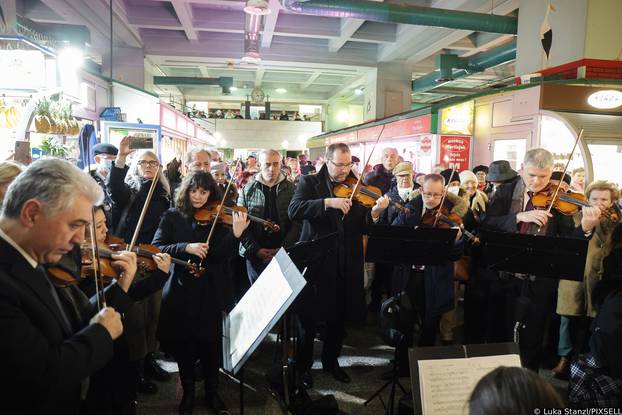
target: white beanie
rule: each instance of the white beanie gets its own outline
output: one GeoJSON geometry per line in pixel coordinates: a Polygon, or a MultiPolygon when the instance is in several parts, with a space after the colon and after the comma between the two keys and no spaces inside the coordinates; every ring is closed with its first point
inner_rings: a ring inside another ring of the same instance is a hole
{"type": "Polygon", "coordinates": [[[477,176],[471,171],[469,170],[465,170],[459,173],[459,175],[461,184],[465,185],[467,181],[475,181],[477,184],[478,182],[477,176]]]}

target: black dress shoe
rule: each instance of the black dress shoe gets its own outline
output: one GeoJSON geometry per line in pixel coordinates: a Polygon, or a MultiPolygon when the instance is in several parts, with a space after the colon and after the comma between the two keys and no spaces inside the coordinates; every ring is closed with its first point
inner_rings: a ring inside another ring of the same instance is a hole
{"type": "Polygon", "coordinates": [[[208,393],[206,396],[206,406],[208,410],[214,413],[218,414],[228,409],[226,405],[222,400],[217,393],[208,393]]]}
{"type": "Polygon", "coordinates": [[[349,375],[338,365],[334,365],[333,367],[322,369],[326,372],[332,374],[333,377],[340,382],[345,383],[350,383],[351,379],[349,375]]]}
{"type": "Polygon", "coordinates": [[[149,377],[155,380],[163,382],[167,381],[171,378],[171,374],[162,368],[157,362],[155,358],[151,352],[145,359],[144,364],[144,374],[149,377]]]}
{"type": "Polygon", "coordinates": [[[139,393],[148,394],[156,394],[158,390],[157,385],[153,382],[146,378],[142,376],[138,376],[137,381],[137,390],[139,393]]]}
{"type": "Polygon", "coordinates": [[[311,389],[313,386],[313,378],[310,370],[305,370],[301,375],[301,381],[303,386],[307,389],[311,389]]]}

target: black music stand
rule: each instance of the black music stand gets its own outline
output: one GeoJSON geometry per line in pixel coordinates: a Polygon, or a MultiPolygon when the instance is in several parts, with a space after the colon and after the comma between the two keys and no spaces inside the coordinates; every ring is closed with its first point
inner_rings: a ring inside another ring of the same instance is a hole
{"type": "Polygon", "coordinates": [[[377,263],[405,264],[416,265],[437,265],[447,261],[446,255],[453,247],[458,230],[454,229],[428,228],[415,228],[408,226],[374,225],[369,228],[365,262],[377,263]]]}
{"type": "MultiPolygon", "coordinates": [[[[437,265],[448,261],[448,254],[454,246],[458,229],[422,228],[415,228],[407,226],[373,225],[369,230],[369,236],[366,253],[366,262],[414,265],[437,265]]],[[[399,383],[397,365],[399,358],[398,352],[399,346],[394,339],[398,336],[405,337],[403,333],[393,329],[391,334],[380,332],[381,336],[386,343],[394,347],[394,353],[391,378],[375,392],[364,402],[364,407],[377,397],[385,407],[385,414],[393,414],[396,386],[406,393],[404,387],[399,383]],[[386,406],[381,397],[382,392],[389,387],[391,388],[388,402],[386,406]]],[[[397,298],[393,297],[385,302],[385,304],[397,298]]],[[[381,314],[380,318],[386,318],[381,314]]]]}
{"type": "Polygon", "coordinates": [[[588,245],[588,239],[553,237],[549,236],[483,231],[480,238],[482,251],[481,256],[482,266],[490,270],[524,274],[550,278],[582,281],[584,277],[584,271],[588,245]]]}
{"type": "MultiPolygon", "coordinates": [[[[296,368],[295,361],[289,357],[289,352],[290,348],[289,343],[291,338],[295,355],[296,352],[295,347],[298,334],[296,322],[291,317],[291,313],[288,308],[285,312],[282,318],[281,325],[280,338],[282,351],[281,372],[282,387],[279,385],[275,385],[274,389],[278,398],[283,400],[279,402],[286,411],[292,403],[291,398],[297,394],[300,387],[298,380],[298,374],[296,368]]],[[[313,273],[307,275],[306,270],[310,268],[312,269],[318,264],[322,264],[324,260],[336,246],[337,231],[310,241],[300,241],[289,247],[284,248],[287,253],[294,264],[307,280],[311,279],[313,273]]]]}
{"type": "MultiPolygon", "coordinates": [[[[481,261],[482,267],[495,271],[503,271],[516,274],[522,274],[523,284],[526,288],[531,276],[579,281],[583,281],[585,264],[589,241],[587,239],[554,237],[550,236],[483,231],[480,238],[482,242],[481,261]]],[[[524,320],[526,312],[532,300],[526,296],[520,296],[517,300],[515,312],[516,318],[513,331],[514,343],[519,343],[520,329],[525,328],[524,320]]]]}
{"type": "Polygon", "coordinates": [[[413,401],[413,409],[415,415],[422,415],[422,407],[420,391],[419,369],[418,360],[451,359],[490,356],[512,354],[519,354],[517,343],[507,342],[509,343],[496,343],[465,345],[458,345],[431,347],[421,347],[409,349],[409,359],[411,386],[411,390],[413,401]]]}

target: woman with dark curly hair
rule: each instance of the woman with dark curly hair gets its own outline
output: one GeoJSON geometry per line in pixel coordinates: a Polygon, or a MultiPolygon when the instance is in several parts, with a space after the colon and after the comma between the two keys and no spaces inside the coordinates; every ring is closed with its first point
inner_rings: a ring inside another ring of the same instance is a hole
{"type": "Polygon", "coordinates": [[[194,218],[196,211],[212,201],[220,200],[221,193],[217,184],[209,173],[197,171],[185,177],[177,190],[175,208],[169,209],[163,216],[153,241],[162,251],[180,259],[201,262],[206,269],[205,273],[198,277],[190,273],[186,267],[175,265],[171,277],[164,288],[158,333],[162,349],[172,355],[178,363],[183,395],[179,408],[179,414],[191,414],[194,407],[195,361],[200,360],[204,374],[206,403],[209,408],[217,412],[227,408],[217,394],[218,370],[221,363],[221,337],[222,331],[221,314],[228,304],[224,304],[222,290],[224,280],[231,280],[230,258],[237,253],[238,240],[248,226],[246,213],[234,212],[232,229],[217,223],[209,245],[207,239],[212,225],[197,222],[194,218]]]}

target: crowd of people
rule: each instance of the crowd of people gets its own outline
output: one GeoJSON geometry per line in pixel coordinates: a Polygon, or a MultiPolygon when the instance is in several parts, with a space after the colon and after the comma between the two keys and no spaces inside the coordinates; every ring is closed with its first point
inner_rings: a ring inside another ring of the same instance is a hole
{"type": "MultiPolygon", "coordinates": [[[[177,361],[182,392],[178,413],[191,414],[195,407],[195,382],[203,379],[205,405],[214,413],[227,409],[217,390],[222,354],[222,312],[228,312],[258,278],[280,248],[291,248],[297,243],[330,237],[326,257],[310,266],[305,275],[308,283],[292,307],[300,326],[295,358],[300,386],[312,388],[313,341],[323,331],[322,368],[339,382],[351,382],[350,374],[339,363],[348,324],[359,324],[397,294],[410,299],[410,327],[396,327],[406,335],[398,348],[514,341],[518,323],[520,356],[524,368],[499,368],[480,380],[468,405],[472,414],[517,413],[544,407],[611,408],[622,406],[622,364],[619,357],[622,303],[622,216],[617,185],[604,181],[585,182],[585,170],[557,171],[552,154],[541,147],[528,150],[518,172],[505,159],[458,172],[440,165],[430,172],[419,172],[393,148],[381,149],[381,163],[363,167],[346,144],[331,144],[323,157],[311,164],[306,155],[284,158],[279,151],[268,149],[242,160],[225,161],[213,150],[198,147],[163,167],[153,150],[132,151],[126,136],[117,147],[102,142],[93,147],[94,159],[86,174],[68,162],[52,158],[40,160],[26,167],[10,161],[0,163],[0,333],[0,359],[13,380],[1,394],[11,413],[135,414],[139,393],[158,393],[158,382],[166,382],[172,376],[158,365],[157,352],[165,352],[177,361]],[[485,230],[588,240],[584,280],[574,281],[490,270],[484,263],[482,249],[473,236],[485,230]],[[454,244],[437,265],[365,263],[365,238],[373,226],[427,227],[431,216],[434,228],[440,212],[453,219],[446,223],[457,229],[454,244]],[[572,215],[555,209],[536,209],[531,198],[559,185],[561,193],[576,192],[586,200],[572,215]],[[102,288],[91,278],[80,278],[86,268],[101,268],[93,257],[85,262],[85,253],[112,245],[112,237],[143,248],[129,251],[124,243],[106,257],[113,271],[102,288]],[[336,197],[336,189],[348,182],[380,189],[373,206],[366,206],[353,198],[336,197]],[[537,371],[551,367],[553,376],[570,381],[567,396],[561,398],[537,371]],[[52,277],[58,267],[78,270],[75,283],[56,284],[52,277]],[[458,337],[457,304],[464,304],[464,332],[458,337]],[[209,213],[229,214],[228,226],[209,213]]],[[[407,353],[399,353],[398,372],[408,377],[407,353]]]]}

